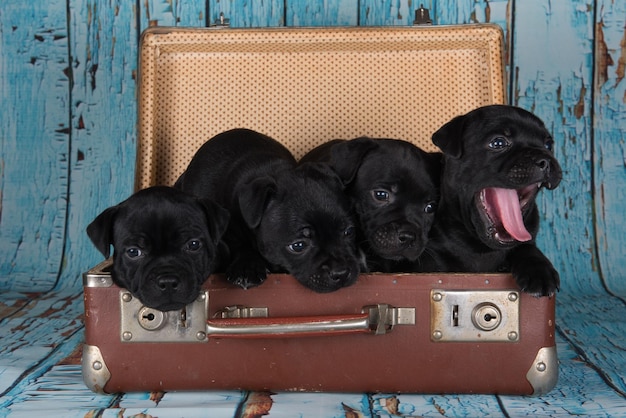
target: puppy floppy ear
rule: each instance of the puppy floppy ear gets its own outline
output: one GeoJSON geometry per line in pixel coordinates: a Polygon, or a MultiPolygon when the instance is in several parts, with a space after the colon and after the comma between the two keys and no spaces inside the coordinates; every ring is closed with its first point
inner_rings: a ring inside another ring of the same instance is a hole
{"type": "Polygon", "coordinates": [[[348,185],[353,181],[366,154],[372,150],[378,147],[378,143],[373,139],[366,137],[362,137],[351,140],[340,142],[333,146],[331,150],[329,163],[332,169],[338,174],[344,185],[348,185]]]}
{"type": "Polygon", "coordinates": [[[269,176],[265,176],[254,180],[243,187],[239,194],[239,204],[241,212],[245,222],[250,228],[254,228],[258,227],[260,223],[266,208],[271,198],[275,195],[277,187],[275,179],[269,176]]]}
{"type": "Polygon", "coordinates": [[[209,199],[200,199],[199,202],[203,209],[207,218],[207,224],[209,228],[209,232],[214,243],[217,244],[222,237],[226,230],[230,219],[230,212],[226,209],[209,199]]]}
{"type": "Polygon", "coordinates": [[[463,152],[462,143],[462,138],[465,126],[466,117],[463,115],[454,118],[445,124],[432,135],[432,142],[443,151],[444,154],[455,158],[460,158],[463,152]]]}
{"type": "Polygon", "coordinates": [[[113,227],[114,221],[119,209],[119,206],[114,206],[105,210],[99,215],[88,225],[86,230],[87,234],[97,249],[107,258],[110,256],[110,247],[113,243],[113,227]]]}

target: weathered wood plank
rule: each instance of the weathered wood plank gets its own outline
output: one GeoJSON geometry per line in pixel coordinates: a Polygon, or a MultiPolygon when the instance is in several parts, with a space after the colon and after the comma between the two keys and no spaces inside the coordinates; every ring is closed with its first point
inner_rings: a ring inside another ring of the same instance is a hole
{"type": "Polygon", "coordinates": [[[595,28],[596,76],[594,86],[593,130],[594,134],[593,160],[594,168],[594,193],[595,225],[598,242],[598,254],[601,273],[607,288],[626,298],[626,284],[624,268],[626,264],[626,236],[626,218],[624,210],[626,206],[626,82],[624,78],[626,67],[626,2],[598,0],[595,28]]]}
{"type": "Polygon", "coordinates": [[[624,396],[611,390],[606,385],[601,376],[580,357],[573,346],[567,343],[561,336],[557,335],[557,348],[560,361],[559,380],[554,390],[544,396],[537,398],[502,396],[500,401],[506,410],[508,416],[514,417],[521,416],[580,416],[609,417],[626,416],[626,404],[624,396]]]}
{"type": "Polygon", "coordinates": [[[415,13],[415,9],[420,7],[421,3],[426,8],[433,10],[432,6],[436,0],[418,2],[411,0],[361,0],[359,3],[359,24],[363,26],[393,26],[404,25],[409,26],[413,24],[415,13]]]}
{"type": "Polygon", "coordinates": [[[76,288],[82,285],[80,274],[102,259],[85,234],[85,228],[102,210],[126,198],[133,190],[133,180],[136,152],[136,102],[135,97],[136,57],[138,34],[135,5],[131,2],[116,0],[106,4],[84,0],[71,0],[69,4],[70,22],[70,45],[72,62],[71,121],[72,148],[70,157],[71,169],[70,200],[65,260],[61,286],[76,288]]]}
{"type": "Polygon", "coordinates": [[[562,278],[562,292],[602,291],[598,277],[593,220],[591,125],[591,88],[593,68],[592,56],[593,46],[593,9],[586,0],[562,2],[553,2],[542,0],[529,0],[515,3],[514,13],[513,76],[514,95],[511,102],[535,113],[544,120],[555,141],[555,153],[563,167],[563,181],[555,191],[542,191],[538,198],[538,205],[543,216],[538,245],[554,263],[562,278]]]}
{"type": "Polygon", "coordinates": [[[435,416],[442,416],[455,417],[460,416],[477,417],[481,416],[498,417],[505,417],[499,404],[496,396],[488,395],[419,395],[401,394],[399,395],[373,395],[373,404],[376,417],[391,417],[403,414],[400,416],[418,416],[422,417],[435,416]]]}
{"type": "Polygon", "coordinates": [[[15,315],[0,322],[0,335],[2,335],[2,345],[0,345],[0,411],[7,404],[13,403],[13,397],[19,394],[24,388],[54,365],[69,355],[82,339],[82,331],[83,325],[80,317],[83,311],[83,302],[81,293],[72,294],[51,292],[32,301],[15,315]]]}
{"type": "Polygon", "coordinates": [[[626,396],[626,325],[626,304],[617,298],[602,293],[577,295],[572,293],[565,293],[559,296],[557,325],[588,363],[597,369],[613,387],[626,396]]]}
{"type": "Polygon", "coordinates": [[[269,0],[254,2],[243,0],[209,0],[209,6],[210,25],[220,21],[220,15],[223,14],[224,18],[229,19],[231,27],[276,27],[285,25],[285,2],[281,0],[269,0]]]}
{"type": "Polygon", "coordinates": [[[151,26],[189,26],[202,27],[206,25],[206,0],[145,0],[140,2],[140,17],[141,29],[151,26]]]}
{"type": "Polygon", "coordinates": [[[68,39],[65,8],[65,1],[59,0],[33,3],[13,0],[2,2],[0,13],[0,260],[0,290],[31,291],[46,291],[54,286],[62,262],[67,204],[69,136],[69,118],[68,39]]]}
{"type": "Polygon", "coordinates": [[[356,26],[358,23],[358,10],[357,3],[353,0],[318,0],[314,1],[291,1],[287,2],[286,11],[286,26],[356,26]]]}
{"type": "Polygon", "coordinates": [[[509,8],[512,0],[435,0],[432,15],[436,24],[451,24],[494,23],[498,24],[505,29],[508,23],[509,8]]]}

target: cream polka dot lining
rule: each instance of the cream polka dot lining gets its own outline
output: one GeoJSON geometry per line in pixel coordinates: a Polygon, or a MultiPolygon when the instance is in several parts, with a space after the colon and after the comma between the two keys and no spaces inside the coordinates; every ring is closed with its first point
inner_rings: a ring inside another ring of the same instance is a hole
{"type": "Polygon", "coordinates": [[[410,141],[427,150],[436,150],[430,139],[432,133],[450,118],[482,105],[505,102],[504,77],[501,30],[495,24],[433,27],[229,29],[189,29],[153,28],[144,33],[141,44],[139,72],[139,148],[137,166],[137,189],[157,184],[173,184],[201,145],[213,136],[225,130],[241,127],[257,130],[282,142],[299,158],[315,146],[334,138],[347,139],[362,136],[397,138],[410,141]]]}

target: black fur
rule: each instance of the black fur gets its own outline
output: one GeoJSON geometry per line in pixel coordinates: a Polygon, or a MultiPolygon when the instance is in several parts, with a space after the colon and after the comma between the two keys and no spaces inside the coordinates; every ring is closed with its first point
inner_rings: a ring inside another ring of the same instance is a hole
{"type": "Polygon", "coordinates": [[[407,141],[388,139],[376,139],[364,137],[347,141],[335,140],[319,146],[308,153],[300,162],[323,161],[337,172],[347,186],[347,192],[358,221],[358,241],[365,254],[369,271],[393,272],[410,271],[424,249],[438,203],[438,186],[441,167],[441,153],[426,153],[407,141]]]}
{"type": "Polygon", "coordinates": [[[556,188],[561,179],[561,169],[552,152],[553,140],[541,120],[531,113],[516,107],[501,105],[493,105],[480,108],[451,120],[434,133],[432,139],[445,155],[441,186],[441,201],[429,239],[425,256],[421,260],[420,270],[425,271],[450,271],[483,272],[511,271],[522,290],[537,295],[552,295],[559,287],[559,276],[552,264],[534,244],[539,225],[539,215],[535,200],[537,192],[544,187],[550,189],[556,188]],[[505,228],[501,217],[494,208],[503,206],[495,203],[496,191],[515,191],[520,202],[518,211],[520,221],[511,221],[512,216],[505,216],[514,227],[505,228]],[[519,226],[522,220],[526,232],[519,226]]]}
{"type": "Polygon", "coordinates": [[[273,139],[254,131],[243,129],[235,129],[218,135],[206,142],[195,155],[186,171],[177,182],[175,186],[198,196],[209,196],[231,212],[231,221],[224,240],[229,250],[229,261],[223,266],[229,281],[245,288],[261,284],[265,280],[267,272],[288,272],[304,285],[317,292],[329,292],[354,283],[359,272],[353,222],[340,180],[330,169],[314,165],[296,167],[296,161],[285,147],[273,139]]]}
{"type": "Polygon", "coordinates": [[[87,228],[87,233],[96,247],[105,257],[109,257],[111,244],[114,249],[113,257],[112,278],[116,284],[127,289],[146,306],[164,311],[180,309],[197,298],[202,284],[213,271],[216,262],[217,246],[228,222],[228,212],[210,201],[197,199],[173,188],[165,187],[152,187],[138,192],[119,204],[103,211],[87,228]]]}

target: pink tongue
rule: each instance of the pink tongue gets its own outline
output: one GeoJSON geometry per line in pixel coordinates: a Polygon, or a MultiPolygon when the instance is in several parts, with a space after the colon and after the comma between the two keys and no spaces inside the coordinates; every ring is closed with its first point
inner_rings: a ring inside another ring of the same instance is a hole
{"type": "Polygon", "coordinates": [[[506,230],[516,241],[528,241],[532,239],[531,235],[527,230],[523,222],[517,191],[513,189],[494,188],[490,190],[493,192],[494,200],[494,207],[506,230]]]}

